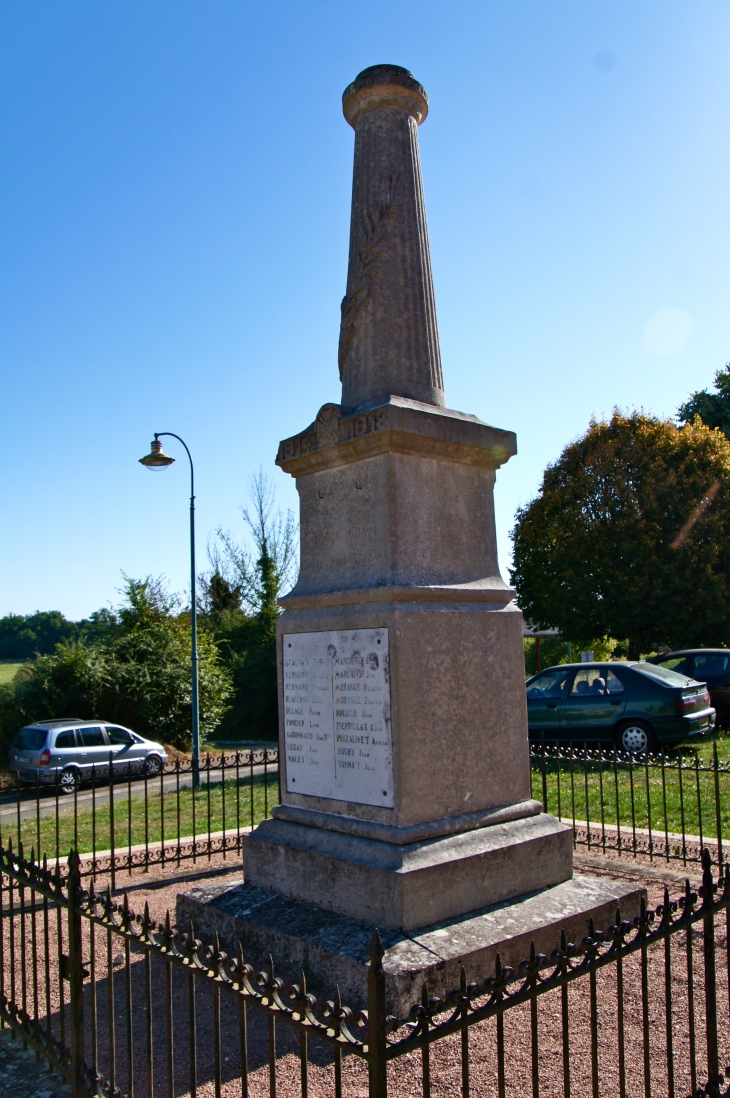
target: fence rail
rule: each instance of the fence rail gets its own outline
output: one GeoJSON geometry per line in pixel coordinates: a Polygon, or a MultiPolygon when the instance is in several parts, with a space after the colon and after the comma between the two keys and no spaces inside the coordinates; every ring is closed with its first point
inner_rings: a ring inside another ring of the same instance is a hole
{"type": "Polygon", "coordinates": [[[284,1096],[332,1093],[387,1098],[387,1094],[430,1096],[445,1089],[505,1097],[507,1092],[569,1095],[721,1096],[730,1045],[730,873],[725,867],[714,880],[710,853],[703,851],[703,883],[697,894],[688,886],[675,901],[667,893],[656,911],[645,910],[629,925],[618,911],[613,925],[601,931],[590,923],[581,941],[571,945],[563,931],[550,958],[534,952],[513,971],[496,959],[494,977],[474,985],[463,969],[459,987],[443,999],[430,997],[427,988],[404,1024],[387,1016],[383,946],[376,930],[371,944],[366,1010],[352,1011],[335,994],[323,1001],[308,990],[304,973],[287,985],[271,963],[258,973],[239,948],[228,956],[217,939],[201,944],[191,925],[176,929],[169,914],[161,921],[133,911],[127,899],[83,888],[78,855],[72,851],[64,872],[0,846],[0,1020],[71,1084],[74,1098],[226,1094],[284,1096]]]}
{"type": "Polygon", "coordinates": [[[21,842],[27,850],[33,847],[39,859],[56,863],[71,847],[82,855],[81,872],[83,877],[109,876],[115,890],[118,874],[175,864],[219,854],[240,853],[245,833],[268,815],[271,807],[279,801],[277,747],[205,755],[199,770],[199,786],[194,789],[192,761],[177,758],[154,776],[117,762],[90,771],[88,781],[65,793],[58,774],[53,785],[18,785],[11,797],[0,801],[0,843],[12,837],[16,850],[21,842]]]}
{"type": "MultiPolygon", "coordinates": [[[[198,790],[194,789],[192,763],[178,758],[154,776],[104,766],[102,774],[92,770],[88,782],[65,795],[60,784],[18,787],[10,797],[0,798],[0,842],[20,844],[55,864],[70,847],[82,854],[81,876],[110,879],[114,891],[120,875],[222,855],[240,854],[245,834],[268,814],[279,799],[278,748],[205,755],[198,790]]],[[[575,846],[599,852],[691,865],[700,863],[702,849],[709,846],[719,863],[730,846],[730,765],[719,762],[716,747],[710,760],[702,763],[697,756],[653,754],[634,756],[599,747],[533,743],[530,748],[533,792],[548,810],[573,826],[575,846]]]]}
{"type": "Polygon", "coordinates": [[[724,847],[730,848],[730,764],[719,762],[716,743],[709,763],[701,762],[698,756],[657,754],[631,755],[607,748],[556,744],[532,743],[530,749],[533,795],[543,803],[545,809],[573,827],[575,845],[618,854],[688,864],[701,862],[703,848],[711,846],[718,862],[724,861],[724,847]]]}

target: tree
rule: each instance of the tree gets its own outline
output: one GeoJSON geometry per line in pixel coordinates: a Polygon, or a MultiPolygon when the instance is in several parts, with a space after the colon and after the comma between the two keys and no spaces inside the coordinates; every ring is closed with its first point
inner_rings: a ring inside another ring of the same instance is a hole
{"type": "Polygon", "coordinates": [[[688,423],[693,423],[697,415],[705,425],[712,428],[719,428],[726,436],[730,437],[730,362],[723,369],[717,371],[714,384],[717,392],[713,393],[704,390],[693,393],[688,401],[680,407],[678,414],[679,422],[688,423]]]}
{"type": "Polygon", "coordinates": [[[29,615],[7,615],[0,619],[0,659],[30,659],[38,653],[51,654],[59,642],[77,636],[78,630],[76,623],[69,621],[58,611],[37,612],[29,615]]]}
{"type": "Polygon", "coordinates": [[[538,497],[516,513],[513,580],[519,606],[534,625],[558,628],[561,634],[579,643],[599,637],[629,638],[629,659],[660,644],[726,644],[730,642],[730,576],[725,548],[730,534],[730,443],[720,431],[709,429],[698,420],[683,427],[640,413],[625,415],[615,412],[609,423],[592,421],[586,435],[566,448],[556,463],[547,467],[538,497]]]}
{"type": "Polygon", "coordinates": [[[274,512],[275,496],[273,487],[261,469],[250,481],[249,493],[251,502],[249,507],[242,507],[241,512],[253,544],[239,543],[231,533],[219,527],[217,533],[218,543],[209,545],[208,554],[213,572],[203,579],[204,590],[209,590],[214,575],[225,579],[231,590],[237,591],[244,610],[251,614],[257,614],[271,599],[274,586],[273,601],[294,582],[297,570],[297,526],[291,509],[284,514],[278,509],[274,512]],[[261,569],[261,560],[266,559],[266,575],[261,569]]]}
{"type": "MultiPolygon", "coordinates": [[[[161,582],[149,578],[141,581],[126,579],[126,600],[119,609],[116,630],[95,641],[73,640],[60,642],[54,655],[42,655],[21,669],[11,685],[0,689],[0,738],[6,743],[23,723],[56,717],[111,720],[129,726],[141,734],[188,750],[191,739],[191,635],[188,615],[174,613],[178,602],[167,595],[161,582]]],[[[199,686],[201,731],[204,737],[216,728],[225,713],[231,689],[230,675],[222,665],[213,636],[199,635],[199,686]]]]}
{"type": "Polygon", "coordinates": [[[230,533],[218,530],[218,543],[208,548],[212,572],[203,579],[203,602],[208,622],[234,683],[232,707],[221,723],[220,734],[231,738],[275,739],[278,733],[278,707],[276,653],[276,622],[279,615],[278,596],[293,583],[297,564],[297,529],[292,512],[274,511],[274,492],[266,477],[260,471],[250,484],[251,506],[241,510],[253,544],[239,544],[230,533]]]}

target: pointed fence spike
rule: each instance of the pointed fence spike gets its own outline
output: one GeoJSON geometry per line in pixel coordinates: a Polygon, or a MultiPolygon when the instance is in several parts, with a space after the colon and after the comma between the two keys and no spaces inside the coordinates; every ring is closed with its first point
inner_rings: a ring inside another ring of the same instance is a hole
{"type": "Polygon", "coordinates": [[[370,944],[369,955],[371,962],[376,961],[380,961],[384,955],[385,950],[377,927],[374,929],[370,944]]]}
{"type": "Polygon", "coordinates": [[[303,967],[300,971],[300,997],[303,998],[307,995],[306,983],[306,977],[303,967]]]}

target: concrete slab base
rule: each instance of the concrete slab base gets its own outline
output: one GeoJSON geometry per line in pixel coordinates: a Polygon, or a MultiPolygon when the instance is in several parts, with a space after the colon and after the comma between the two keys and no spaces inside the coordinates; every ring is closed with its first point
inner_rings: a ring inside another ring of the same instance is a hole
{"type": "MultiPolygon", "coordinates": [[[[411,1005],[418,1002],[424,982],[432,995],[443,996],[458,985],[462,964],[470,981],[479,981],[493,975],[497,951],[505,964],[515,966],[528,957],[532,940],[538,951],[548,955],[558,946],[561,930],[565,927],[569,940],[578,944],[587,933],[591,916],[600,930],[613,924],[618,906],[624,919],[631,919],[638,913],[645,889],[603,878],[576,876],[571,880],[407,934],[392,930],[381,930],[389,1012],[401,1019],[407,1018],[411,1005]]],[[[208,941],[216,930],[225,949],[234,950],[239,942],[249,963],[263,967],[270,953],[280,974],[293,977],[304,967],[312,991],[330,996],[338,984],[345,1003],[354,1009],[365,1007],[368,951],[373,929],[372,925],[249,884],[205,886],[177,896],[177,914],[179,923],[192,919],[196,934],[208,941]]]]}

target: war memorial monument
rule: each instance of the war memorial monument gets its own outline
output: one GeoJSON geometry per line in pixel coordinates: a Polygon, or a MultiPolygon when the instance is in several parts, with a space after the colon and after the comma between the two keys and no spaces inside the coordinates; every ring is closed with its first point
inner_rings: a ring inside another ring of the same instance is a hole
{"type": "Polygon", "coordinates": [[[549,954],[563,926],[581,940],[592,914],[600,926],[611,922],[618,902],[626,916],[637,912],[641,892],[607,880],[574,875],[572,832],[531,797],[521,614],[498,569],[493,498],[496,470],[516,453],[516,435],[447,407],[442,372],[417,132],[428,111],[427,93],[408,71],[395,65],[377,65],[362,72],[343,94],[343,115],[356,132],[348,274],[339,338],[340,403],[324,403],[308,428],[281,443],[276,464],[296,479],[301,515],[301,562],[297,585],[283,599],[278,628],[281,804],[245,840],[243,885],[197,889],[179,899],[179,913],[260,961],[271,951],[279,968],[294,972],[302,964],[330,989],[336,981],[351,1004],[363,999],[372,927],[382,934],[390,1010],[403,1016],[425,982],[438,994],[456,985],[462,963],[473,980],[492,974],[496,949],[508,964],[527,956],[531,941],[549,954]]]}

